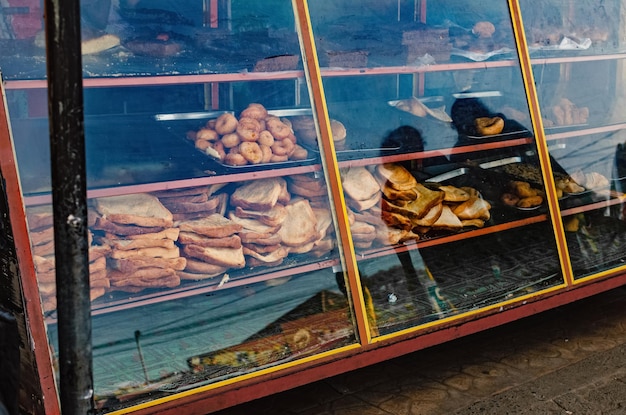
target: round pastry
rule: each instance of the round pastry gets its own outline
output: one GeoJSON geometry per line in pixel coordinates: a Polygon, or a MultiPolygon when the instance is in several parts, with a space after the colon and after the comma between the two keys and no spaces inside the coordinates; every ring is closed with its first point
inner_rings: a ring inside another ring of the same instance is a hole
{"type": "Polygon", "coordinates": [[[206,128],[202,128],[197,132],[196,137],[197,140],[201,140],[214,141],[218,139],[219,137],[218,133],[214,130],[213,130],[206,128]]]}
{"type": "Polygon", "coordinates": [[[501,199],[503,203],[509,206],[516,206],[520,199],[516,194],[506,192],[508,193],[502,193],[501,199]]]}
{"type": "Polygon", "coordinates": [[[270,162],[275,163],[280,162],[284,162],[288,161],[288,156],[286,155],[279,155],[273,154],[271,158],[270,157],[270,162]]]}
{"type": "Polygon", "coordinates": [[[225,156],[224,160],[225,164],[227,164],[233,166],[243,166],[248,164],[247,161],[241,154],[237,153],[230,152],[225,156]]]}
{"type": "Polygon", "coordinates": [[[259,145],[255,142],[242,142],[239,146],[239,152],[246,160],[252,164],[258,164],[262,162],[263,158],[263,153],[259,145]]]}
{"type": "Polygon", "coordinates": [[[266,108],[262,104],[256,103],[250,103],[247,108],[242,111],[240,115],[240,118],[244,117],[251,118],[258,120],[262,120],[266,118],[268,114],[266,108]]]}
{"type": "Polygon", "coordinates": [[[477,131],[480,135],[484,136],[500,134],[503,130],[505,125],[504,121],[501,117],[495,116],[497,117],[482,117],[476,118],[474,123],[477,131]]]}
{"type": "Polygon", "coordinates": [[[256,119],[247,117],[243,117],[239,119],[238,125],[236,129],[237,134],[239,135],[242,141],[255,142],[258,140],[260,131],[260,124],[256,119]]]}
{"type": "Polygon", "coordinates": [[[273,154],[277,156],[285,156],[287,157],[292,154],[295,149],[295,144],[291,140],[287,139],[281,140],[276,140],[271,147],[273,154]]]}
{"type": "Polygon", "coordinates": [[[492,36],[495,32],[495,26],[491,22],[485,21],[480,21],[475,24],[472,29],[472,33],[477,36],[481,38],[488,38],[492,36]]]}
{"type": "Polygon", "coordinates": [[[263,144],[259,144],[260,148],[262,152],[262,159],[261,163],[269,163],[273,154],[272,150],[271,150],[270,146],[265,145],[263,144]]]}
{"type": "Polygon", "coordinates": [[[292,160],[305,160],[308,156],[308,151],[303,147],[297,144],[296,143],[293,153],[288,157],[292,160]]]}
{"type": "Polygon", "coordinates": [[[222,136],[221,141],[225,148],[231,148],[235,147],[239,145],[241,141],[239,135],[236,133],[232,132],[222,136]]]}
{"type": "Polygon", "coordinates": [[[235,132],[237,128],[238,122],[235,116],[229,113],[224,113],[218,117],[215,121],[215,130],[218,134],[223,135],[235,132]]]}
{"type": "Polygon", "coordinates": [[[330,123],[331,129],[333,137],[334,142],[345,140],[347,134],[345,126],[340,122],[336,120],[332,119],[331,118],[330,123]]]}
{"type": "Polygon", "coordinates": [[[287,138],[292,132],[291,128],[282,122],[279,118],[275,117],[270,117],[265,120],[267,130],[272,134],[275,139],[280,140],[287,138]]]}
{"type": "Polygon", "coordinates": [[[259,135],[258,144],[263,145],[270,147],[274,144],[275,140],[273,135],[267,130],[263,130],[259,135]]]}

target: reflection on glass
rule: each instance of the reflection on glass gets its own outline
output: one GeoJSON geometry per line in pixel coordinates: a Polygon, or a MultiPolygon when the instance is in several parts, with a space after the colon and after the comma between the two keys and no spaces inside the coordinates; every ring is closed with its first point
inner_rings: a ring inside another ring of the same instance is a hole
{"type": "Polygon", "coordinates": [[[626,140],[626,91],[623,50],[624,38],[619,26],[618,16],[623,15],[626,4],[622,1],[585,1],[575,2],[552,0],[539,3],[526,1],[520,2],[530,49],[534,64],[533,68],[561,212],[574,278],[581,278],[622,265],[625,229],[623,211],[624,144],[626,140]]]}

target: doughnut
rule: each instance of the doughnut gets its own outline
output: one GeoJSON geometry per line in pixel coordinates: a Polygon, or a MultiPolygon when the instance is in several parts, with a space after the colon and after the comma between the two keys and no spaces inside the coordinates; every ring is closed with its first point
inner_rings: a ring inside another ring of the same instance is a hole
{"type": "Polygon", "coordinates": [[[240,142],[241,141],[239,135],[236,133],[232,133],[232,132],[222,136],[221,141],[223,145],[225,148],[229,148],[236,147],[240,142]]]}
{"type": "Polygon", "coordinates": [[[255,119],[247,117],[244,117],[239,119],[238,125],[236,129],[237,134],[239,135],[242,141],[254,142],[258,140],[260,131],[260,126],[259,122],[255,119]]]}
{"type": "Polygon", "coordinates": [[[215,121],[215,129],[219,135],[223,135],[233,133],[236,129],[238,125],[238,122],[235,116],[229,113],[224,113],[218,117],[215,121]]]}
{"type": "Polygon", "coordinates": [[[510,206],[514,206],[518,203],[520,199],[517,195],[510,193],[503,193],[501,197],[502,202],[507,205],[510,206]]]}
{"type": "Polygon", "coordinates": [[[263,157],[263,153],[259,145],[255,142],[242,142],[239,146],[239,152],[246,160],[252,164],[258,164],[262,162],[263,157]]]}
{"type": "Polygon", "coordinates": [[[285,138],[295,144],[297,143],[297,139],[294,133],[292,132],[285,138]]]}
{"type": "Polygon", "coordinates": [[[214,141],[218,139],[219,137],[218,133],[214,130],[206,128],[202,128],[197,132],[196,136],[196,140],[205,140],[214,141]]]}
{"type": "Polygon", "coordinates": [[[247,117],[259,120],[265,119],[267,116],[267,111],[263,105],[258,103],[250,103],[247,108],[242,111],[239,118],[247,117]]]}
{"type": "Polygon", "coordinates": [[[273,135],[275,139],[280,140],[288,137],[292,132],[291,128],[282,122],[279,118],[275,117],[271,117],[266,120],[266,127],[269,132],[273,135]]]}
{"type": "Polygon", "coordinates": [[[186,138],[193,141],[196,140],[197,136],[197,132],[193,130],[191,130],[186,133],[186,138]]]}
{"type": "Polygon", "coordinates": [[[475,126],[479,134],[483,136],[493,135],[501,133],[505,126],[504,121],[501,117],[480,117],[475,120],[475,126]]]}
{"type": "Polygon", "coordinates": [[[259,135],[258,142],[260,145],[264,145],[269,147],[273,145],[275,141],[274,137],[269,131],[265,130],[262,130],[259,135]]]}
{"type": "Polygon", "coordinates": [[[247,161],[241,154],[229,152],[225,157],[224,160],[225,164],[231,165],[234,166],[243,166],[247,164],[247,161]]]}
{"type": "Polygon", "coordinates": [[[293,153],[288,157],[292,160],[305,160],[308,156],[308,151],[303,147],[297,144],[296,143],[293,153]]]}
{"type": "Polygon", "coordinates": [[[210,119],[212,120],[208,120],[205,126],[207,128],[215,130],[216,120],[214,119],[210,119]]]}
{"type": "Polygon", "coordinates": [[[291,140],[287,139],[282,139],[284,140],[279,140],[275,141],[271,148],[274,155],[279,156],[288,156],[294,152],[295,148],[295,144],[291,140]]]}
{"type": "Polygon", "coordinates": [[[274,154],[273,154],[270,159],[270,162],[273,163],[280,162],[284,162],[288,161],[288,156],[286,155],[282,155],[282,156],[274,154]]]}
{"type": "Polygon", "coordinates": [[[260,143],[260,147],[263,155],[261,163],[269,163],[273,154],[271,149],[270,146],[265,145],[260,143]]]}

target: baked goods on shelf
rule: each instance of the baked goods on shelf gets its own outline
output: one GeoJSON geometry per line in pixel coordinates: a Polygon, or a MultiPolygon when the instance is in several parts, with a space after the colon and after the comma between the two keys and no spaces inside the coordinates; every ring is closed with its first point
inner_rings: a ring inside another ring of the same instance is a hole
{"type": "Polygon", "coordinates": [[[263,105],[258,103],[251,103],[237,117],[230,113],[224,113],[216,119],[209,120],[201,129],[187,132],[187,138],[193,141],[196,148],[223,164],[230,166],[241,166],[283,162],[294,160],[305,160],[309,157],[308,150],[300,145],[289,120],[271,115],[263,105]]]}

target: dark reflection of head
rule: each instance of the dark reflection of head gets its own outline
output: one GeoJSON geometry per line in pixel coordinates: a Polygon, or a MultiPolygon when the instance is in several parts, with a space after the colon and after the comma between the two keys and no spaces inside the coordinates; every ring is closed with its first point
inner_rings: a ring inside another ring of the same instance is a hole
{"type": "Polygon", "coordinates": [[[387,149],[398,148],[403,150],[420,151],[424,151],[424,141],[420,133],[416,128],[406,125],[393,129],[384,139],[382,144],[382,148],[387,149]]]}

